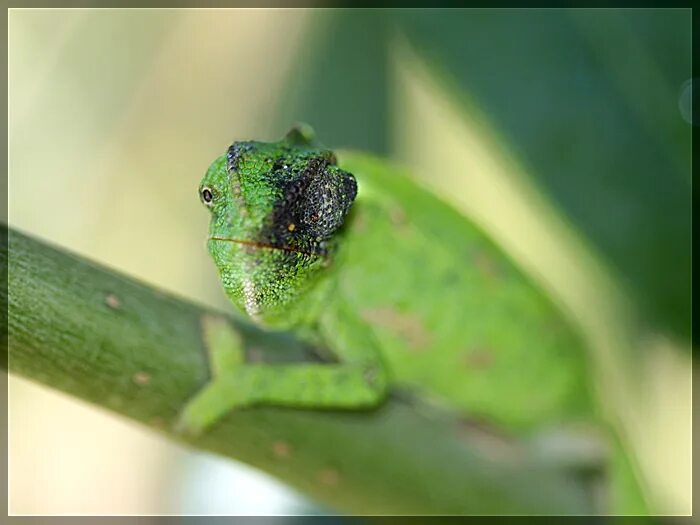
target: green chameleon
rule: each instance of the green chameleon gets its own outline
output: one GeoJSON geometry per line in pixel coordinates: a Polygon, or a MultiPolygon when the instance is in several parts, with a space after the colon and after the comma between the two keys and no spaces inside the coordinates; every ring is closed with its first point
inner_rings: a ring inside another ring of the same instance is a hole
{"type": "Polygon", "coordinates": [[[255,323],[273,329],[290,330],[325,351],[327,359],[322,363],[272,364],[245,362],[241,339],[223,318],[204,318],[203,331],[211,362],[212,379],[185,407],[178,422],[182,430],[196,435],[234,409],[263,404],[312,409],[366,409],[379,405],[394,387],[410,389],[430,400],[510,429],[523,430],[544,422],[560,422],[583,416],[589,408],[589,397],[581,346],[556,309],[472,223],[400,172],[376,168],[371,157],[356,156],[339,166],[334,153],[315,144],[310,128],[301,125],[291,130],[281,142],[237,142],[211,164],[198,189],[201,201],[211,214],[208,247],[229,299],[255,323]]]}

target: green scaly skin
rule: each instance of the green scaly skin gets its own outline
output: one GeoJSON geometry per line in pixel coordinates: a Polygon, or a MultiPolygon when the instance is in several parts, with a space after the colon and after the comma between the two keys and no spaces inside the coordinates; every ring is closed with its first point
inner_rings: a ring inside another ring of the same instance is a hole
{"type": "Polygon", "coordinates": [[[203,319],[203,333],[211,354],[212,380],[186,407],[179,422],[183,430],[195,434],[206,429],[232,409],[259,404],[285,405],[307,409],[364,409],[380,404],[392,387],[403,387],[468,414],[513,430],[526,430],[536,424],[561,422],[589,416],[590,406],[583,351],[557,310],[473,224],[398,171],[375,170],[372,158],[355,157],[352,163],[337,165],[334,153],[315,146],[310,128],[294,128],[280,143],[238,142],[212,163],[200,185],[200,196],[211,214],[208,248],[218,269],[224,289],[234,304],[254,321],[270,328],[293,330],[333,355],[333,362],[288,364],[244,363],[240,341],[227,325],[214,319],[203,319]]]}

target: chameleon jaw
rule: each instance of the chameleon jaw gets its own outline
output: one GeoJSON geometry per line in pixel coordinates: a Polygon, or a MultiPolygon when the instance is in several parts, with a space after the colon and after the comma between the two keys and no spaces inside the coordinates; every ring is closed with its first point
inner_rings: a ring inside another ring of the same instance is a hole
{"type": "Polygon", "coordinates": [[[297,249],[292,247],[282,246],[277,246],[267,243],[262,242],[238,239],[214,236],[208,238],[211,241],[217,241],[230,242],[261,249],[267,249],[276,250],[294,253],[299,253],[311,257],[315,256],[320,258],[320,255],[297,249]]]}

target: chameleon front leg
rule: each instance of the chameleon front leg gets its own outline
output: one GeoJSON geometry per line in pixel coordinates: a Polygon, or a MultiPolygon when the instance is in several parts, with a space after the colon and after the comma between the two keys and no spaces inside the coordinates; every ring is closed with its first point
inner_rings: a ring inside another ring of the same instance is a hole
{"type": "Polygon", "coordinates": [[[386,395],[387,378],[372,335],[363,323],[350,315],[344,315],[341,322],[336,315],[321,318],[321,339],[332,342],[328,348],[338,357],[339,363],[327,364],[244,364],[241,339],[223,319],[205,318],[202,323],[205,343],[208,349],[212,368],[212,379],[184,408],[177,424],[178,430],[195,436],[211,426],[233,409],[263,404],[304,408],[365,408],[377,405],[386,395]]]}
{"type": "Polygon", "coordinates": [[[192,398],[181,412],[175,427],[176,431],[192,435],[197,435],[205,428],[210,425],[225,413],[235,406],[236,398],[227,392],[227,378],[243,366],[244,360],[243,344],[239,334],[232,329],[224,318],[210,315],[205,315],[201,320],[202,333],[204,345],[207,351],[211,374],[210,382],[192,398]]]}

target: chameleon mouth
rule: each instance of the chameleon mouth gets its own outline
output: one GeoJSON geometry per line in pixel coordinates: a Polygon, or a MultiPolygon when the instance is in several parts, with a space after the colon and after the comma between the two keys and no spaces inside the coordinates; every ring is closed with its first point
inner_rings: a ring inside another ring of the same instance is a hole
{"type": "Polygon", "coordinates": [[[238,239],[214,236],[209,238],[208,240],[229,242],[261,249],[266,249],[282,251],[290,253],[297,253],[309,256],[310,257],[318,257],[320,255],[291,247],[283,246],[278,246],[262,242],[238,239]]]}

